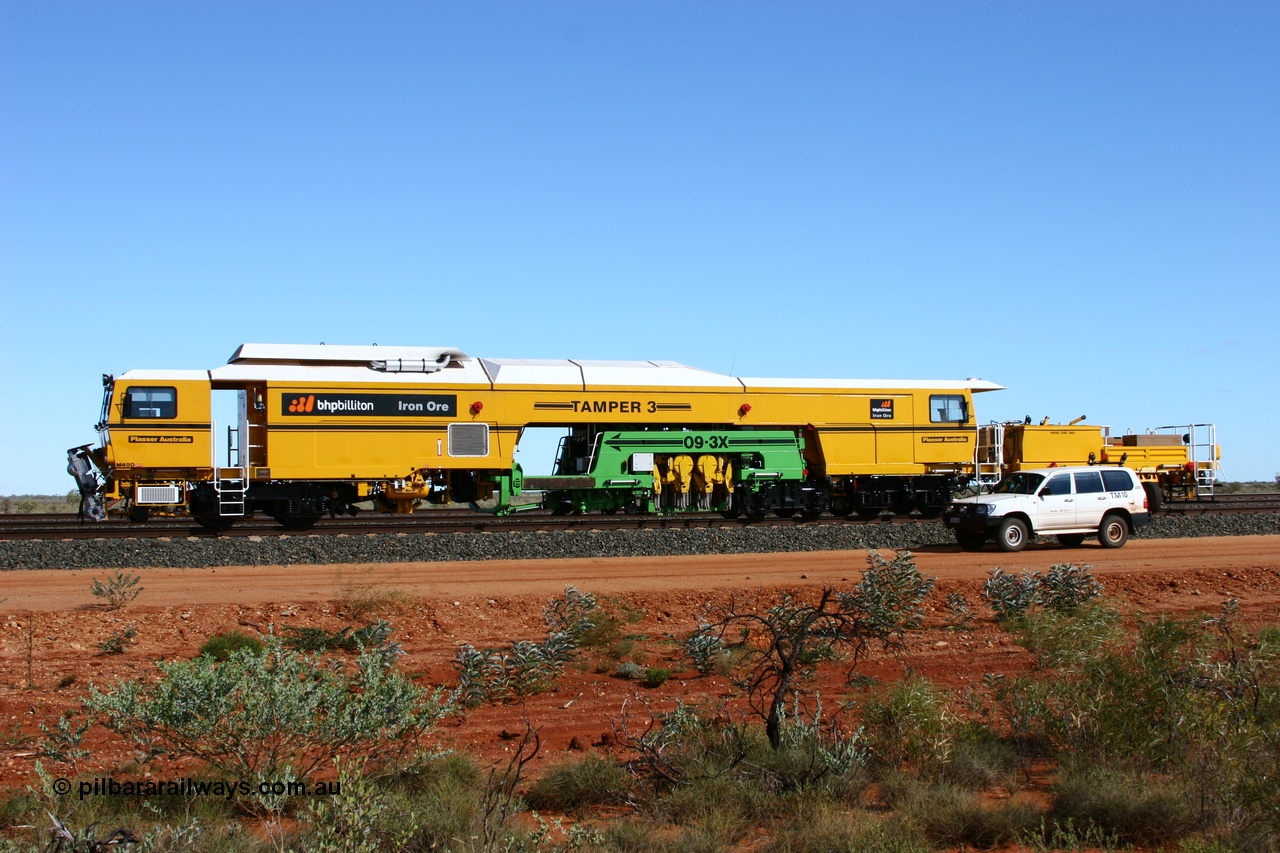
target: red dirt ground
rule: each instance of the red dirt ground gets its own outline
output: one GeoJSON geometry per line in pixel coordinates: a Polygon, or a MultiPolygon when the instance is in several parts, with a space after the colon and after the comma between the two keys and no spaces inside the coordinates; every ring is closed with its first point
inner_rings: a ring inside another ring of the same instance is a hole
{"type": "MultiPolygon", "coordinates": [[[[389,620],[406,652],[402,667],[434,685],[457,683],[450,661],[462,643],[483,647],[545,636],[542,608],[569,585],[593,594],[622,620],[622,632],[637,638],[629,658],[677,672],[665,685],[651,689],[610,676],[616,661],[597,650],[549,691],[520,704],[487,705],[448,722],[437,734],[442,744],[463,747],[485,762],[503,759],[526,718],[540,731],[543,747],[534,767],[546,767],[565,759],[570,750],[610,749],[611,729],[627,699],[638,697],[660,710],[685,702],[719,702],[737,695],[724,677],[701,677],[681,659],[677,640],[688,635],[706,606],[731,596],[771,598],[783,590],[817,592],[823,585],[850,586],[867,566],[864,551],[791,554],[337,566],[237,567],[199,570],[137,569],[143,590],[135,603],[111,612],[89,593],[91,580],[111,575],[108,571],[10,571],[0,575],[0,786],[15,789],[32,780],[38,722],[51,726],[64,711],[77,708],[88,685],[155,673],[154,661],[192,657],[208,636],[228,630],[266,631],[269,626],[359,626],[378,615],[389,620]],[[97,644],[126,625],[137,625],[137,642],[124,655],[99,654],[97,644]],[[361,619],[349,612],[360,601],[374,602],[361,619]]],[[[1227,537],[1180,540],[1136,540],[1116,552],[1090,543],[1073,551],[1045,544],[1011,555],[990,550],[974,554],[939,545],[914,552],[919,570],[938,579],[926,629],[911,636],[906,656],[869,660],[861,671],[891,679],[908,665],[926,677],[959,690],[979,683],[984,673],[1024,670],[1031,658],[996,627],[980,602],[982,585],[992,568],[1045,570],[1055,563],[1087,564],[1105,587],[1108,600],[1125,611],[1216,614],[1225,598],[1237,598],[1247,623],[1280,623],[1280,537],[1227,537]],[[972,631],[949,631],[944,624],[946,596],[962,591],[980,616],[972,631]]],[[[84,778],[129,760],[130,750],[112,734],[95,728],[88,742],[94,756],[77,769],[84,778]]]]}

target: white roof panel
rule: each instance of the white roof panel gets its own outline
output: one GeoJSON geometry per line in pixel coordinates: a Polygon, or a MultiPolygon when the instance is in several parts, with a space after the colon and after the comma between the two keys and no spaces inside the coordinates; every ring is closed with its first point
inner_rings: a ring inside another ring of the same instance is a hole
{"type": "Polygon", "coordinates": [[[877,393],[898,389],[907,390],[930,390],[949,391],[971,390],[975,392],[998,390],[1003,390],[1004,386],[978,379],[956,380],[851,379],[760,378],[742,378],[742,382],[747,390],[776,390],[783,389],[861,391],[877,393]]]}
{"type": "Polygon", "coordinates": [[[469,360],[459,368],[448,368],[433,372],[388,373],[367,367],[354,366],[303,364],[238,363],[221,366],[208,373],[215,382],[244,382],[362,384],[385,384],[393,386],[459,386],[463,387],[488,386],[490,381],[476,362],[469,360]]]}
{"type": "Polygon", "coordinates": [[[399,359],[409,361],[417,360],[438,361],[446,354],[454,360],[467,359],[466,354],[454,347],[372,346],[244,343],[233,354],[227,363],[261,362],[291,363],[295,362],[352,363],[395,360],[399,359]]]}
{"type": "Polygon", "coordinates": [[[207,381],[210,377],[209,371],[201,370],[163,370],[141,369],[139,370],[131,370],[115,378],[116,381],[179,381],[200,380],[207,381]]]}
{"type": "Polygon", "coordinates": [[[606,361],[575,361],[582,369],[587,388],[671,387],[721,389],[741,389],[741,383],[735,378],[672,362],[606,361]]]}
{"type": "Polygon", "coordinates": [[[545,359],[500,359],[480,359],[481,364],[492,380],[496,388],[532,387],[530,386],[581,389],[583,385],[581,370],[570,361],[545,359]]]}

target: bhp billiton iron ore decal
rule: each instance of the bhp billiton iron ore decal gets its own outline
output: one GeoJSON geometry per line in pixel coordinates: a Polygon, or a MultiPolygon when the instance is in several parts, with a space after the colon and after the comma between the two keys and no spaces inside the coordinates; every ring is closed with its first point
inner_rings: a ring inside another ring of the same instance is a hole
{"type": "Polygon", "coordinates": [[[871,400],[870,415],[872,419],[894,419],[893,404],[893,399],[871,400]]]}
{"type": "Polygon", "coordinates": [[[457,395],[365,394],[316,394],[286,395],[282,399],[282,415],[311,415],[377,417],[401,416],[424,417],[455,417],[457,410],[457,395]]]}

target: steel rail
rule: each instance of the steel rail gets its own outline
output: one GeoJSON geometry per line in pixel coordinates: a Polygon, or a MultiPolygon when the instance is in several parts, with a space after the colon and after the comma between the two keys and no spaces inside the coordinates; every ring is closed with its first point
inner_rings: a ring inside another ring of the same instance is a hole
{"type": "MultiPolygon", "coordinates": [[[[188,518],[154,518],[143,523],[114,518],[102,523],[80,522],[75,513],[49,514],[0,514],[0,540],[52,539],[185,538],[304,536],[539,531],[560,530],[677,529],[750,526],[843,525],[937,523],[937,519],[891,516],[869,519],[823,516],[816,518],[767,516],[760,519],[726,519],[718,513],[686,513],[675,515],[557,515],[541,510],[500,517],[464,509],[436,508],[409,515],[366,512],[354,517],[323,518],[308,530],[287,530],[271,518],[261,517],[240,520],[226,530],[213,530],[201,527],[188,518]]],[[[1211,499],[1165,503],[1158,514],[1166,516],[1280,512],[1280,493],[1218,495],[1211,499]]]]}

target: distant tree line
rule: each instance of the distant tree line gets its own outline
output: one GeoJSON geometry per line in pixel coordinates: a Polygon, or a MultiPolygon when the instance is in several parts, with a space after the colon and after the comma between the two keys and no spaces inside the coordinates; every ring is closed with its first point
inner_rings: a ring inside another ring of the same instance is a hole
{"type": "Polygon", "coordinates": [[[80,497],[78,491],[70,490],[64,495],[11,495],[0,497],[0,514],[26,514],[70,512],[76,511],[79,505],[80,497]]]}

